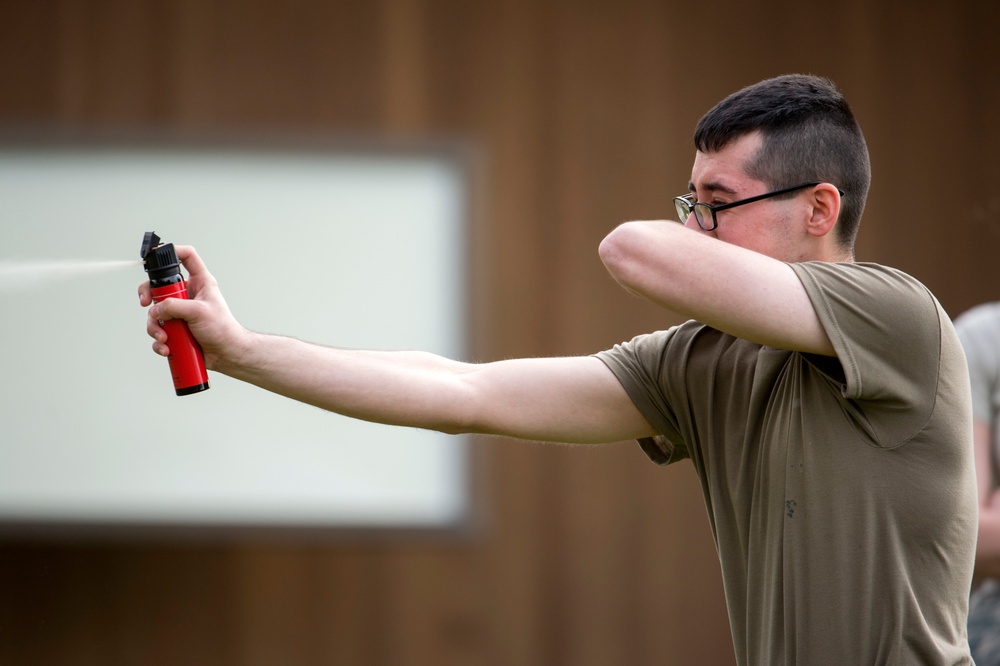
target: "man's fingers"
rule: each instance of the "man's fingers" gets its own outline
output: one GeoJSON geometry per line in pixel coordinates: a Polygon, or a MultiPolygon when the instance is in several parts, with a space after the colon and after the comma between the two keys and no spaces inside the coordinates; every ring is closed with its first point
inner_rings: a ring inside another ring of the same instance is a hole
{"type": "Polygon", "coordinates": [[[151,292],[148,280],[139,285],[138,290],[140,305],[144,307],[150,305],[152,302],[151,292]]]}
{"type": "Polygon", "coordinates": [[[210,275],[206,266],[192,246],[182,245],[175,245],[175,249],[178,259],[180,260],[191,277],[201,276],[206,278],[210,275]]]}
{"type": "Polygon", "coordinates": [[[198,303],[190,299],[176,298],[167,298],[157,303],[153,304],[149,311],[150,318],[161,322],[173,319],[181,319],[188,320],[193,317],[198,307],[198,303]]]}

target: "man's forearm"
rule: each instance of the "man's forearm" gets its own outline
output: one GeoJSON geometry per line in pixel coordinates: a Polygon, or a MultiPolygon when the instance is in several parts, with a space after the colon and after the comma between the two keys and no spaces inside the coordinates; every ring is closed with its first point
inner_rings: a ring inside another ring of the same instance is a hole
{"type": "Polygon", "coordinates": [[[213,369],[281,395],[351,417],[381,423],[431,429],[453,434],[467,432],[502,435],[531,440],[571,443],[600,443],[649,436],[655,433],[609,369],[595,357],[512,359],[480,364],[462,363],[424,352],[408,351],[395,352],[348,350],[325,347],[286,337],[250,333],[236,350],[217,359],[213,369]]]}
{"type": "Polygon", "coordinates": [[[322,346],[287,337],[252,333],[239,354],[219,361],[216,369],[225,374],[284,396],[351,417],[375,422],[424,428],[453,433],[467,430],[469,426],[461,393],[464,389],[458,377],[471,366],[424,352],[396,352],[345,350],[322,346]]]}

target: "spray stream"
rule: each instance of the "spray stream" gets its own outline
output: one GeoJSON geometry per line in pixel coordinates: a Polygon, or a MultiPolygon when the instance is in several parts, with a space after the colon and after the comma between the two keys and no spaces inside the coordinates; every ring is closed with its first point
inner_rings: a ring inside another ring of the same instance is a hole
{"type": "Polygon", "coordinates": [[[24,261],[0,259],[0,292],[26,289],[43,285],[51,282],[78,277],[82,274],[95,274],[108,272],[128,267],[133,267],[142,264],[142,260],[93,261],[83,260],[55,261],[24,261]]]}

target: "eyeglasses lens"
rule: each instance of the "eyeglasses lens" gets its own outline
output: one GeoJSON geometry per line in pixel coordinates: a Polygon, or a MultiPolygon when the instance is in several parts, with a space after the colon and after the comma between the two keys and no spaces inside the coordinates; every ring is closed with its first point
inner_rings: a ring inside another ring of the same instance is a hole
{"type": "Polygon", "coordinates": [[[684,199],[678,197],[674,199],[675,209],[678,216],[678,221],[683,225],[692,211],[689,205],[684,199]]]}
{"type": "Polygon", "coordinates": [[[697,220],[702,229],[709,230],[714,230],[716,223],[713,211],[706,204],[699,204],[694,206],[694,212],[697,220]]]}
{"type": "Polygon", "coordinates": [[[706,229],[711,226],[712,219],[710,210],[706,210],[703,205],[695,204],[692,207],[695,218],[697,222],[702,229],[706,229]]]}
{"type": "Polygon", "coordinates": [[[675,197],[674,202],[676,211],[681,224],[685,224],[689,216],[693,213],[698,224],[704,229],[709,229],[713,227],[712,211],[703,204],[691,203],[690,198],[686,197],[675,197]]]}

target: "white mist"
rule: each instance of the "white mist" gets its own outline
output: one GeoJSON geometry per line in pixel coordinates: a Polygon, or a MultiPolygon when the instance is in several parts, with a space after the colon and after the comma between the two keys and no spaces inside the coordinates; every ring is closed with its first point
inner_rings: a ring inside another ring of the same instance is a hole
{"type": "Polygon", "coordinates": [[[0,259],[0,292],[25,289],[64,279],[72,278],[87,274],[104,273],[128,267],[134,267],[142,265],[142,260],[82,261],[24,261],[0,259]]]}

